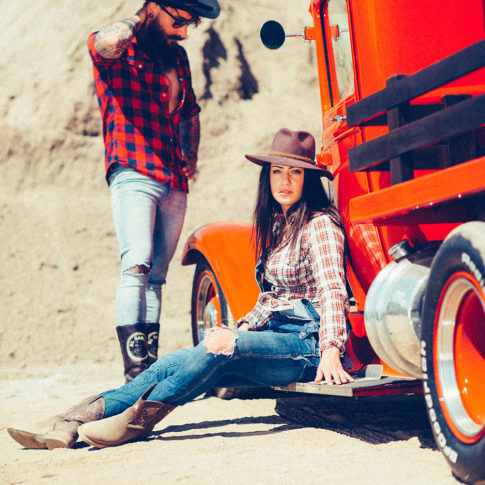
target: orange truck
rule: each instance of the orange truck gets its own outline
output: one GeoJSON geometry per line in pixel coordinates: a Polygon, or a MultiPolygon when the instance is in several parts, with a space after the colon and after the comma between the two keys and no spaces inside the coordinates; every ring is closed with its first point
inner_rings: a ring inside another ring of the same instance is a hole
{"type": "MultiPolygon", "coordinates": [[[[346,269],[352,304],[347,359],[357,377],[356,382],[339,386],[296,382],[285,390],[347,396],[422,393],[436,442],[458,478],[470,484],[485,483],[485,127],[485,0],[468,0],[464,3],[448,0],[310,0],[311,25],[303,29],[301,36],[315,43],[323,127],[322,145],[316,161],[331,171],[335,179],[328,190],[344,221],[349,247],[346,269]]],[[[186,243],[182,264],[196,264],[192,295],[192,329],[194,344],[198,343],[205,327],[224,324],[230,326],[253,307],[258,291],[254,276],[255,259],[250,225],[236,222],[208,224],[193,233],[186,243]]],[[[260,30],[263,43],[270,49],[281,47],[287,35],[281,25],[269,20],[260,30]]]]}

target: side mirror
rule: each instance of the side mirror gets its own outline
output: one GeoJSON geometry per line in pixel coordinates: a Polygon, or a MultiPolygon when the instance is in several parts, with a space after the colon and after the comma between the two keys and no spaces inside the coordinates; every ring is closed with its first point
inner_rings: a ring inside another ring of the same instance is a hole
{"type": "Polygon", "coordinates": [[[269,49],[275,50],[280,48],[284,44],[286,36],[283,28],[281,24],[273,20],[269,20],[262,25],[260,29],[260,37],[263,44],[269,49]]]}
{"type": "Polygon", "coordinates": [[[263,44],[269,49],[275,50],[281,47],[284,43],[286,37],[301,37],[307,41],[314,40],[315,38],[314,27],[305,27],[302,32],[298,33],[286,34],[281,24],[273,20],[268,20],[260,27],[260,37],[263,44]]]}

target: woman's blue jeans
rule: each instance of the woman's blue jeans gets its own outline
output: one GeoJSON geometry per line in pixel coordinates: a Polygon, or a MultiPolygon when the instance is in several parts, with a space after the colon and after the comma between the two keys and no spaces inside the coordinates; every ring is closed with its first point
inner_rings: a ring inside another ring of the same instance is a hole
{"type": "Polygon", "coordinates": [[[271,330],[259,331],[233,331],[236,335],[233,351],[215,354],[207,350],[205,340],[195,347],[172,352],[158,359],[153,365],[125,386],[102,393],[106,403],[105,417],[116,415],[133,405],[151,385],[157,384],[147,399],[177,405],[183,405],[214,387],[284,386],[296,381],[309,381],[314,379],[319,362],[318,335],[315,331],[315,322],[292,325],[285,321],[271,320],[271,330]]]}
{"type": "Polygon", "coordinates": [[[120,249],[121,261],[121,276],[116,295],[116,313],[118,325],[129,325],[137,323],[158,323],[160,319],[162,297],[161,288],[165,281],[169,265],[175,251],[181,232],[185,216],[187,194],[182,191],[174,190],[167,184],[162,184],[128,167],[117,165],[110,176],[109,182],[114,223],[120,249]],[[139,274],[129,271],[135,267],[147,268],[139,274]]]}

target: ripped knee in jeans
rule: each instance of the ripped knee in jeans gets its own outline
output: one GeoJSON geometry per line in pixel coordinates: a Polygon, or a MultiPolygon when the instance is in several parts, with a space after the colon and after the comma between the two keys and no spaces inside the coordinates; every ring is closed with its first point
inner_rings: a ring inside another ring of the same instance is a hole
{"type": "Polygon", "coordinates": [[[205,346],[207,352],[216,355],[224,355],[228,357],[232,357],[234,353],[235,348],[238,335],[233,331],[226,327],[221,328],[219,327],[213,327],[205,331],[205,346]]]}
{"type": "Polygon", "coordinates": [[[136,265],[125,270],[127,272],[129,272],[133,274],[148,274],[150,271],[150,266],[142,264],[143,265],[136,265]]]}

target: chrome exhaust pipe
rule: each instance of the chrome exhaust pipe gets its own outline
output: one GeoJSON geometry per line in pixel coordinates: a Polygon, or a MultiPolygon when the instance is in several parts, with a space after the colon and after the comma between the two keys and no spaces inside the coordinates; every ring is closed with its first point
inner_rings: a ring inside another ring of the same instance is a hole
{"type": "Polygon", "coordinates": [[[401,242],[399,248],[394,247],[388,252],[397,259],[391,262],[381,270],[371,285],[366,298],[364,316],[366,332],[371,345],[379,357],[391,368],[405,375],[416,378],[422,378],[420,348],[420,342],[422,323],[422,302],[428,280],[432,258],[432,253],[417,253],[411,254],[403,250],[401,242]]]}

